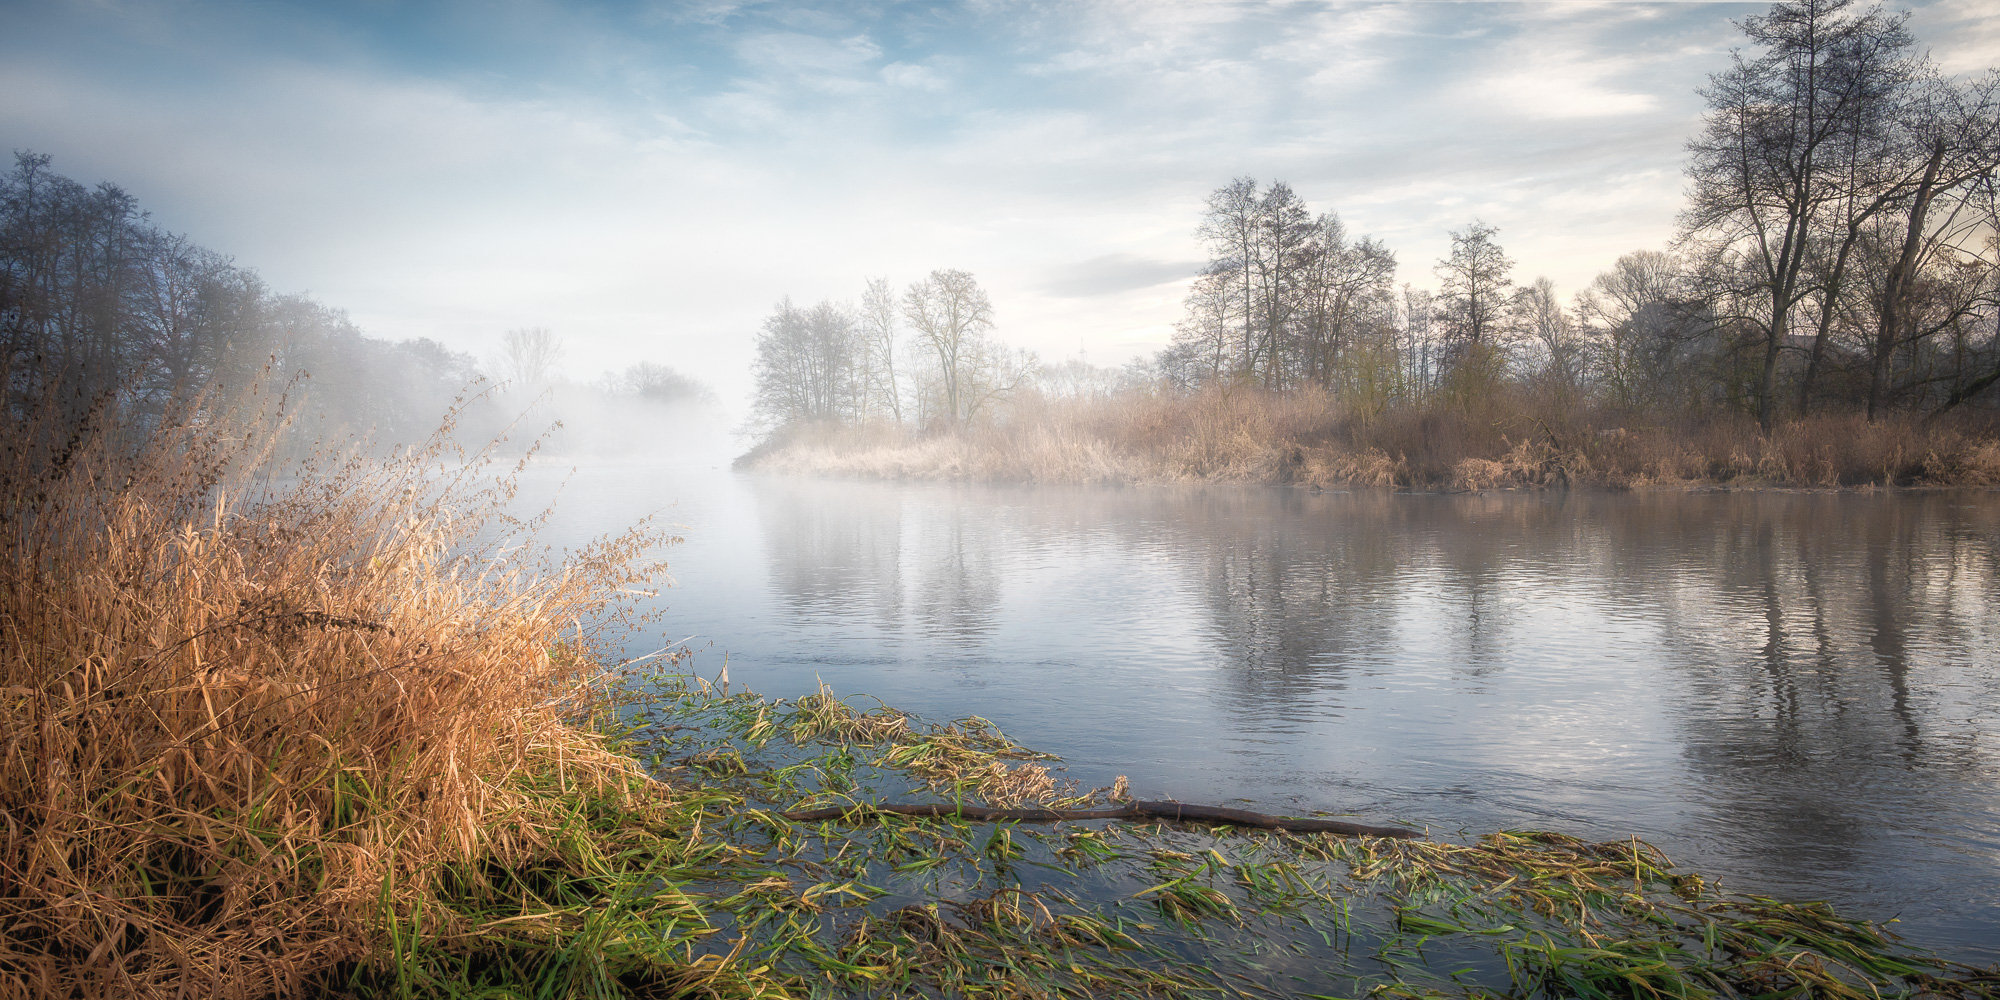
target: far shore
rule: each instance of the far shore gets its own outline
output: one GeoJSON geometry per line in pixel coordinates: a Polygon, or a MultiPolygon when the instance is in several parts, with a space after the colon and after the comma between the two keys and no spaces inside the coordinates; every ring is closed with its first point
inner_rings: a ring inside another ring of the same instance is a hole
{"type": "Polygon", "coordinates": [[[1407,407],[1363,415],[1318,395],[1209,392],[1185,396],[1138,394],[1087,400],[1031,400],[973,426],[926,431],[884,422],[858,425],[801,424],[780,428],[735,463],[738,469],[827,478],[1077,484],[1243,484],[1326,490],[1368,488],[1435,493],[1564,488],[1663,490],[1992,488],[2000,485],[2000,423],[1987,413],[1964,413],[1930,423],[1909,417],[1871,422],[1858,414],[1832,413],[1780,421],[1767,434],[1745,413],[1672,421],[1601,410],[1407,407]]]}

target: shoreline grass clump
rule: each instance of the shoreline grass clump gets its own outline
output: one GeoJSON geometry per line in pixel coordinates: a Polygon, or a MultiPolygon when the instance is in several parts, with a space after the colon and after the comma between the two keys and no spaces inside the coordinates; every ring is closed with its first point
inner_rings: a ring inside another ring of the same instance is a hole
{"type": "MultiPolygon", "coordinates": [[[[409,977],[441,954],[517,966],[516,979],[559,964],[534,948],[603,923],[572,908],[521,904],[538,878],[574,894],[621,849],[671,857],[674,796],[577,719],[594,700],[602,629],[617,624],[616,591],[646,577],[654,537],[643,529],[552,560],[519,549],[526,526],[505,514],[510,488],[491,477],[486,456],[457,454],[438,438],[389,462],[333,452],[289,467],[268,460],[277,418],[189,408],[145,424],[117,419],[115,400],[9,416],[0,487],[0,996],[294,996],[344,973],[354,986],[409,977]],[[503,925],[481,900],[513,905],[503,925]]],[[[686,971],[657,949],[622,966],[662,976],[686,971]]],[[[629,906],[681,907],[665,892],[629,906]]]]}

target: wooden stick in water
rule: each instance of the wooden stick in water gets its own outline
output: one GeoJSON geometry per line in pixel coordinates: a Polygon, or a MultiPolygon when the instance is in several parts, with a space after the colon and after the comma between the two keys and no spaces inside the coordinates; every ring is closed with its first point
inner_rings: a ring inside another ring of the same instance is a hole
{"type": "Polygon", "coordinates": [[[924,817],[959,818],[980,822],[1050,822],[1110,819],[1156,819],[1179,822],[1201,822],[1300,832],[1326,832],[1351,836],[1369,836],[1403,839],[1422,839],[1422,832],[1405,828],[1375,826],[1331,819],[1284,817],[1225,807],[1136,800],[1121,806],[1090,810],[1066,810],[1042,808],[1001,808],[951,803],[889,804],[858,804],[783,812],[778,815],[793,822],[860,821],[881,813],[924,817]]]}

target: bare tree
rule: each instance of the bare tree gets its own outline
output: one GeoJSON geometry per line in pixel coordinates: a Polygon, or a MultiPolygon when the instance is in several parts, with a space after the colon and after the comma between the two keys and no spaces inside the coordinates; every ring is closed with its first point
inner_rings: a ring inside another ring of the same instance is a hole
{"type": "Polygon", "coordinates": [[[1575,315],[1596,340],[1594,377],[1615,405],[1630,407],[1659,398],[1665,382],[1679,374],[1671,369],[1679,334],[1686,328],[1686,309],[1691,295],[1682,262],[1669,252],[1641,250],[1621,256],[1611,270],[1597,276],[1591,286],[1577,295],[1575,315]]]}
{"type": "Polygon", "coordinates": [[[1211,263],[1207,272],[1220,286],[1229,290],[1228,298],[1237,314],[1241,331],[1233,368],[1246,373],[1253,370],[1256,344],[1255,325],[1255,276],[1258,259],[1260,200],[1257,181],[1249,177],[1240,177],[1210,195],[1196,235],[1208,246],[1211,263]]]}
{"type": "Polygon", "coordinates": [[[855,417],[859,384],[855,377],[856,331],[852,317],[828,301],[804,310],[795,306],[788,297],[780,301],[758,335],[755,369],[756,408],[767,420],[780,425],[800,421],[837,421],[855,417]]]}
{"type": "Polygon", "coordinates": [[[1767,430],[1775,419],[1780,352],[1787,344],[1794,312],[1814,288],[1805,268],[1816,255],[1816,223],[1840,195],[1840,145],[1887,95],[1882,68],[1893,63],[1890,54],[1910,44],[1903,18],[1887,16],[1877,8],[1854,12],[1854,0],[1798,0],[1774,5],[1767,14],[1746,19],[1740,26],[1760,50],[1754,57],[1738,52],[1730,69],[1715,75],[1702,93],[1708,105],[1702,132],[1689,144],[1690,203],[1682,218],[1684,242],[1704,255],[1733,265],[1709,268],[1712,274],[1741,273],[1755,307],[1748,317],[1764,334],[1758,393],[1758,419],[1767,430]]]}
{"type": "Polygon", "coordinates": [[[546,384],[554,378],[566,346],[550,329],[540,326],[510,329],[503,335],[503,352],[501,360],[505,377],[515,388],[526,389],[546,384]]]}
{"type": "Polygon", "coordinates": [[[897,424],[903,424],[902,386],[897,374],[898,334],[898,303],[886,277],[868,281],[861,302],[859,324],[861,347],[868,375],[864,389],[865,407],[885,409],[897,424]]]}
{"type": "Polygon", "coordinates": [[[1234,339],[1232,298],[1234,290],[1230,273],[1211,268],[1195,280],[1186,299],[1187,316],[1176,324],[1173,342],[1161,357],[1162,374],[1176,389],[1187,390],[1228,377],[1233,370],[1235,356],[1232,350],[1234,339]]]}
{"type": "Polygon", "coordinates": [[[1436,310],[1433,292],[1406,283],[1402,286],[1400,308],[1405,344],[1405,364],[1411,373],[1409,381],[1416,395],[1421,396],[1435,386],[1438,374],[1438,347],[1433,321],[1436,310]]]}
{"type": "Polygon", "coordinates": [[[1505,313],[1511,282],[1509,278],[1514,263],[1493,239],[1498,228],[1476,219],[1464,228],[1451,232],[1451,252],[1438,261],[1434,270],[1440,279],[1447,333],[1462,343],[1477,346],[1488,344],[1497,332],[1505,313]]]}
{"type": "Polygon", "coordinates": [[[1586,344],[1575,322],[1559,300],[1552,281],[1545,277],[1539,277],[1514,295],[1512,306],[1517,327],[1535,347],[1538,365],[1534,375],[1554,392],[1559,400],[1567,403],[1582,390],[1587,361],[1586,344]]]}
{"type": "Polygon", "coordinates": [[[1309,262],[1314,256],[1315,223],[1302,200],[1285,182],[1277,181],[1257,200],[1250,274],[1255,283],[1256,342],[1251,348],[1246,371],[1261,376],[1266,388],[1275,389],[1285,386],[1287,342],[1309,262]]]}
{"type": "Polygon", "coordinates": [[[1897,351],[1952,327],[1982,303],[1980,271],[1991,271],[1997,263],[1982,256],[1994,237],[1990,213],[1979,210],[1992,204],[1995,172],[2000,170],[2000,72],[1990,72],[1984,80],[1963,87],[1929,76],[1900,118],[1903,133],[1898,160],[1901,170],[1888,192],[1902,194],[1894,222],[1902,237],[1882,276],[1875,296],[1877,319],[1872,345],[1867,413],[1871,421],[1887,399],[1892,361],[1897,351]],[[1929,290],[1932,303],[1950,303],[1925,321],[1918,301],[1929,290]],[[1922,277],[1928,269],[1940,275],[1927,283],[1922,277]]]}
{"type": "Polygon", "coordinates": [[[982,395],[977,384],[982,364],[989,359],[984,337],[993,325],[992,303],[970,273],[954,269],[940,269],[908,287],[903,298],[903,314],[934,359],[942,399],[941,414],[947,422],[958,426],[970,419],[982,395]]]}
{"type": "Polygon", "coordinates": [[[300,296],[274,295],[255,274],[226,256],[155,225],[129,195],[110,183],[87,187],[53,171],[48,156],[22,152],[11,171],[0,175],[0,408],[21,414],[57,391],[85,409],[106,406],[151,416],[177,405],[224,405],[268,376],[287,385],[302,435],[376,432],[409,441],[435,428],[444,408],[475,375],[470,359],[424,341],[392,343],[367,337],[341,312],[300,296]]]}
{"type": "Polygon", "coordinates": [[[1325,386],[1333,386],[1345,352],[1351,347],[1368,313],[1378,313],[1391,301],[1396,264],[1394,253],[1372,236],[1349,243],[1340,217],[1329,212],[1317,218],[1295,282],[1298,301],[1294,316],[1298,378],[1325,386]]]}
{"type": "Polygon", "coordinates": [[[675,370],[669,366],[653,362],[643,361],[627,367],[621,374],[610,379],[610,388],[619,393],[626,393],[650,401],[673,405],[688,404],[714,405],[715,401],[713,390],[703,381],[675,370]]]}

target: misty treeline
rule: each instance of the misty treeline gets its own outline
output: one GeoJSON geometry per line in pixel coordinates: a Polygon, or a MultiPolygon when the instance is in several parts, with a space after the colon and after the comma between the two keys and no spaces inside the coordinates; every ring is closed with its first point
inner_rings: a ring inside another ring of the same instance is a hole
{"type": "Polygon", "coordinates": [[[0,387],[9,416],[17,420],[58,406],[72,417],[146,422],[196,406],[226,405],[256,387],[283,397],[303,440],[367,440],[384,445],[422,441],[438,428],[447,410],[457,403],[462,430],[491,437],[551,396],[623,397],[670,402],[710,401],[708,388],[659,364],[641,363],[581,388],[560,377],[562,342],[544,327],[509,330],[494,357],[485,361],[426,338],[393,341],[366,336],[344,312],[303,295],[273,293],[253,270],[156,224],[129,193],[109,183],[87,186],[53,171],[48,155],[18,152],[11,172],[0,176],[0,387]]]}
{"type": "Polygon", "coordinates": [[[1395,255],[1376,239],[1350,237],[1336,215],[1313,216],[1290,186],[1239,179],[1211,195],[1199,232],[1212,258],[1188,299],[1188,314],[1160,363],[1165,380],[1183,389],[1226,380],[1279,390],[1311,383],[1365,407],[1481,393],[1504,379],[1538,389],[1558,402],[1589,399],[1627,409],[1752,412],[1767,429],[1778,416],[1824,408],[1938,413],[1977,399],[1990,403],[2000,372],[2000,246],[1996,246],[1995,170],[2000,167],[2000,71],[1969,80],[1947,77],[1916,46],[1903,16],[1841,0],[1781,3],[1739,25],[1751,43],[1701,91],[1708,105],[1701,130],[1689,143],[1689,199],[1672,249],[1629,253],[1566,303],[1544,277],[1521,284],[1493,226],[1475,220],[1451,234],[1450,254],[1434,264],[1437,288],[1395,287],[1395,255]]]}
{"type": "Polygon", "coordinates": [[[1456,406],[1505,398],[1551,416],[1587,405],[1686,419],[1748,413],[1768,431],[1779,417],[1842,412],[1936,415],[1973,402],[1990,409],[2000,380],[2000,254],[1995,172],[2000,166],[2000,70],[1971,79],[1946,76],[1915,44],[1904,16],[1842,0],[1781,3],[1739,24],[1749,43],[1704,89],[1704,124],[1688,144],[1688,201],[1672,246],[1624,255],[1586,288],[1566,297],[1545,277],[1523,281],[1496,228],[1476,218],[1450,234],[1450,252],[1432,265],[1433,288],[1397,282],[1397,254],[1378,238],[1350,233],[1336,213],[1315,214],[1290,185],[1239,178],[1211,194],[1196,232],[1210,254],[1169,347],[1134,371],[1042,366],[991,343],[992,307],[967,274],[941,270],[897,295],[876,281],[858,306],[778,307],[760,338],[759,405],[774,422],[891,420],[927,428],[968,423],[1020,388],[1070,396],[1077,381],[1180,393],[1247,387],[1278,393],[1312,387],[1364,418],[1393,406],[1456,406]]]}
{"type": "Polygon", "coordinates": [[[1248,382],[1276,390],[1312,383],[1363,406],[1483,393],[1504,379],[1536,388],[1560,403],[1588,398],[1630,410],[1749,410],[1763,423],[1820,408],[1938,413],[1991,395],[2000,374],[2000,276],[1994,172],[2000,165],[2000,71],[1969,80],[1942,75],[1910,35],[1907,16],[1840,0],[1777,4],[1739,25],[1751,42],[1702,91],[1708,109],[1688,147],[1688,201],[1673,248],[1629,253],[1566,303],[1545,277],[1518,284],[1495,227],[1476,220],[1451,234],[1450,254],[1435,264],[1436,290],[1395,285],[1396,257],[1376,239],[1349,237],[1336,215],[1313,216],[1290,186],[1238,180],[1211,195],[1200,229],[1211,262],[1188,298],[1188,316],[1159,362],[1165,379],[1182,389],[1212,382],[1248,382]]]}

